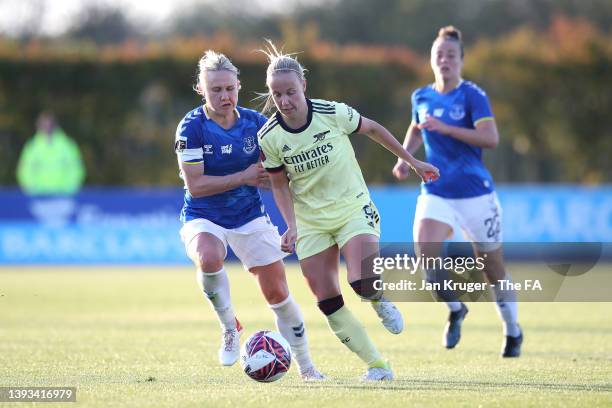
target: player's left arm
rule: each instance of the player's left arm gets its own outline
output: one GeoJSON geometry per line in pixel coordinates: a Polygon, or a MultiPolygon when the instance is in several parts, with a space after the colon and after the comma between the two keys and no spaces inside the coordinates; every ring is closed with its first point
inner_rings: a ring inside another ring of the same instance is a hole
{"type": "Polygon", "coordinates": [[[466,110],[469,111],[472,122],[473,128],[459,127],[446,124],[432,116],[428,116],[424,122],[419,125],[420,129],[425,129],[434,131],[440,134],[449,136],[468,144],[484,148],[494,148],[498,145],[499,137],[497,127],[487,95],[483,90],[474,84],[466,86],[466,110]]]}
{"type": "Polygon", "coordinates": [[[459,140],[465,143],[484,148],[494,148],[498,145],[499,137],[495,119],[491,117],[485,120],[477,121],[474,129],[467,128],[448,125],[432,116],[428,116],[423,122],[418,125],[419,129],[433,131],[459,140]]]}
{"type": "Polygon", "coordinates": [[[439,177],[439,170],[434,166],[428,163],[420,161],[410,154],[387,129],[375,121],[362,116],[361,117],[360,127],[355,132],[366,135],[381,145],[401,159],[407,162],[414,171],[426,182],[433,181],[439,177]]]}

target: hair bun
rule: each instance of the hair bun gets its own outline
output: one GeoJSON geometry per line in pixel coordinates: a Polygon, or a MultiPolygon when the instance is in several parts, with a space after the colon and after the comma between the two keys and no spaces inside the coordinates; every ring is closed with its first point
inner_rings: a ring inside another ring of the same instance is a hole
{"type": "Polygon", "coordinates": [[[462,34],[460,30],[459,30],[455,27],[451,25],[450,25],[440,29],[438,33],[438,38],[450,39],[462,42],[462,34]]]}

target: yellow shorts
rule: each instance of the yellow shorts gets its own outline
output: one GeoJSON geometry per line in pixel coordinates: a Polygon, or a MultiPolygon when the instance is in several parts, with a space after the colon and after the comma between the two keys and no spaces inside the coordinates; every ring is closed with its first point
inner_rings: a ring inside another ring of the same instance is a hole
{"type": "Polygon", "coordinates": [[[337,244],[340,249],[352,238],[358,235],[365,234],[371,234],[380,237],[380,217],[378,211],[373,202],[370,202],[348,216],[346,222],[338,226],[334,226],[329,229],[311,226],[306,224],[298,224],[298,233],[296,245],[296,253],[299,260],[301,260],[321,252],[330,247],[337,244]]]}

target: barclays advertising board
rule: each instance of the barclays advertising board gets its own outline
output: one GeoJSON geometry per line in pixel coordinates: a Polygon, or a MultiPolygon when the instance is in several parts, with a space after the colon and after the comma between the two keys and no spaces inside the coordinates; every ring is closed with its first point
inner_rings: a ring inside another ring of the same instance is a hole
{"type": "MultiPolygon", "coordinates": [[[[16,190],[0,189],[0,264],[185,264],[189,262],[178,234],[180,224],[178,217],[182,204],[182,189],[142,189],[90,188],[71,198],[48,197],[30,198],[16,190]]],[[[612,242],[612,187],[589,187],[570,185],[557,186],[537,185],[498,186],[498,193],[504,209],[503,220],[504,239],[509,242],[612,242]]],[[[382,242],[412,242],[412,224],[418,188],[373,187],[370,192],[382,216],[382,242]]],[[[262,197],[273,222],[283,231],[285,226],[269,191],[263,191],[262,197]]],[[[454,239],[463,239],[458,232],[454,239]]]]}

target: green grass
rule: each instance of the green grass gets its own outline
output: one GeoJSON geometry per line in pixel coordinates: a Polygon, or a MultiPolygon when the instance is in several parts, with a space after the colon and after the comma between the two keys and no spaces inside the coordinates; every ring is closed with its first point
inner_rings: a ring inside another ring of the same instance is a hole
{"type": "MultiPolygon", "coordinates": [[[[227,368],[218,366],[216,355],[220,334],[216,318],[197,289],[192,268],[79,267],[45,268],[0,268],[0,386],[77,386],[77,403],[63,406],[130,407],[277,407],[378,406],[383,407],[430,406],[468,407],[483,406],[612,406],[612,303],[521,303],[520,320],[526,335],[523,357],[506,361],[498,357],[502,339],[501,327],[493,303],[472,304],[470,314],[465,322],[462,341],[456,350],[448,351],[441,346],[441,333],[447,313],[443,305],[428,303],[399,304],[408,325],[399,337],[386,333],[369,306],[358,301],[347,285],[343,289],[348,306],[361,318],[376,344],[392,363],[397,380],[386,384],[363,384],[357,380],[364,370],[362,363],[338,342],[327,326],[296,267],[290,265],[288,275],[291,288],[305,315],[314,360],[331,381],[305,385],[298,377],[294,367],[284,379],[272,384],[259,384],[245,377],[238,365],[227,368]]],[[[274,327],[273,318],[250,275],[235,264],[229,267],[235,307],[247,333],[274,327]]],[[[9,404],[25,408],[33,403],[9,404]]]]}

